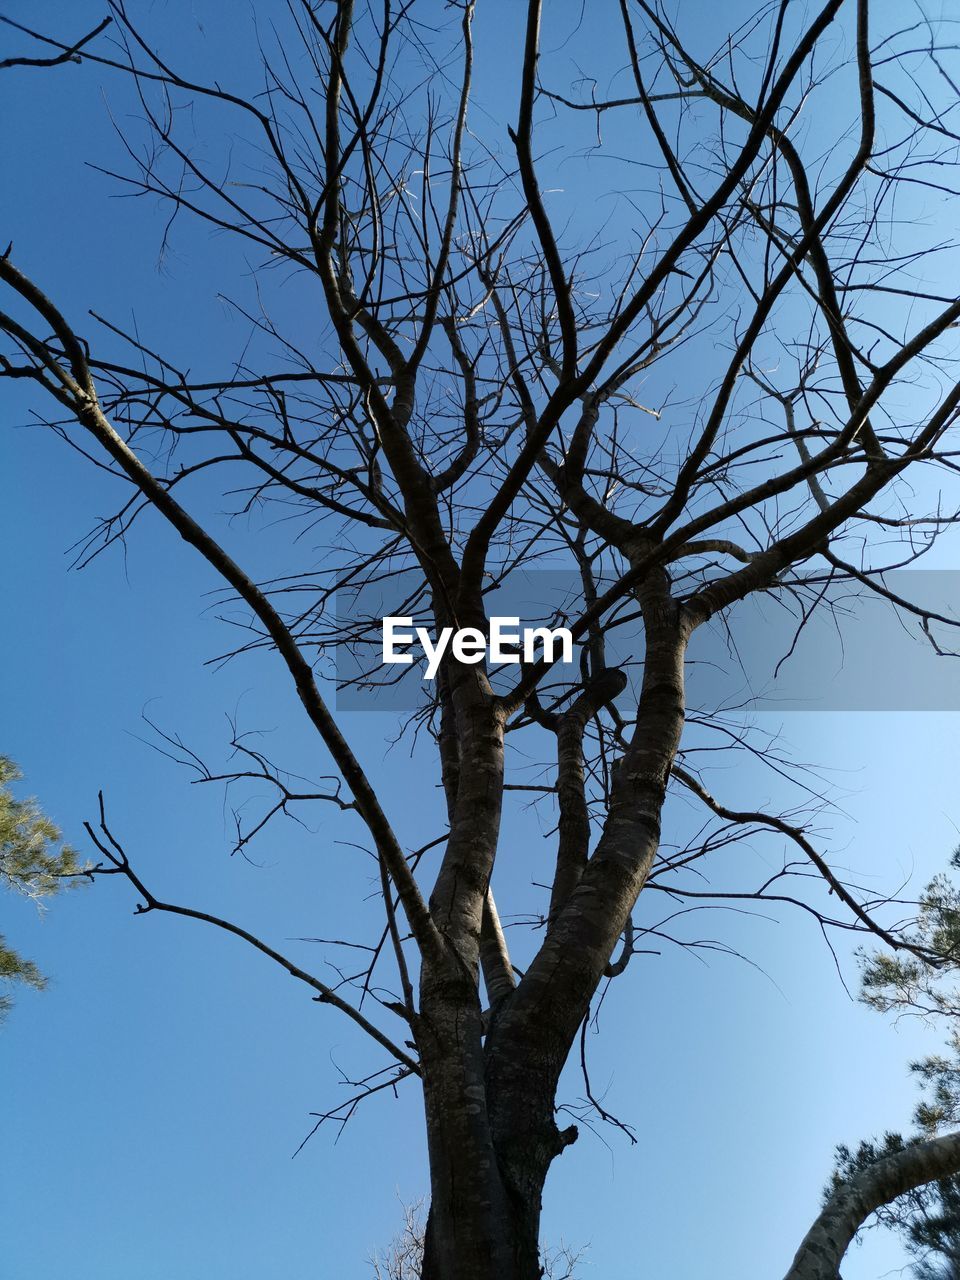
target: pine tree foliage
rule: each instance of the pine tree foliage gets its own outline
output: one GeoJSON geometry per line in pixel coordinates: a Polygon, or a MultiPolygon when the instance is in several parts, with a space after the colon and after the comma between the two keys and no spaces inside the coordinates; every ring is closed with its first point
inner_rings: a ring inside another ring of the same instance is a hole
{"type": "MultiPolygon", "coordinates": [[[[15,764],[6,757],[0,757],[0,885],[32,899],[41,909],[45,899],[69,884],[77,884],[84,871],[74,851],[62,842],[61,832],[51,820],[43,814],[35,799],[17,799],[10,787],[22,777],[15,764]]],[[[20,956],[0,934],[0,980],[5,988],[14,983],[20,983],[41,990],[47,981],[34,963],[20,956]]],[[[12,997],[4,990],[0,995],[0,1020],[9,1012],[12,997]]]]}
{"type": "MultiPolygon", "coordinates": [[[[936,876],[920,896],[916,920],[910,932],[912,941],[921,945],[931,961],[922,960],[916,953],[895,956],[887,952],[863,955],[861,998],[879,1012],[946,1020],[949,1027],[945,1054],[933,1055],[910,1066],[926,1092],[914,1115],[918,1130],[927,1137],[944,1127],[960,1124],[960,1032],[953,1027],[960,1015],[960,887],[946,874],[936,876]]],[[[950,857],[951,870],[960,870],[960,847],[950,857]]]]}
{"type": "MultiPolygon", "coordinates": [[[[861,1142],[855,1150],[843,1145],[837,1147],[835,1169],[828,1195],[877,1161],[960,1124],[960,1034],[955,1025],[960,1015],[960,887],[946,874],[935,876],[920,896],[910,936],[932,960],[924,961],[913,952],[905,957],[883,952],[862,955],[861,999],[878,1012],[948,1021],[945,1051],[910,1064],[923,1092],[914,1114],[915,1134],[907,1137],[888,1131],[879,1142],[861,1142]]],[[[960,1174],[921,1186],[881,1207],[873,1221],[898,1231],[917,1260],[912,1271],[918,1280],[960,1280],[960,1174]]],[[[951,856],[950,869],[960,871],[960,847],[951,856]]]]}

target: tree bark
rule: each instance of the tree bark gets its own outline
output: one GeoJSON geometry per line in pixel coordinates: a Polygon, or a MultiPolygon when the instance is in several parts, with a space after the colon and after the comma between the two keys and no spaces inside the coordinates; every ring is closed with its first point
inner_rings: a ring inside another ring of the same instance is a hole
{"type": "Polygon", "coordinates": [[[467,987],[442,981],[435,992],[429,1028],[424,1025],[424,1014],[418,1020],[431,1172],[431,1204],[425,1241],[422,1280],[540,1280],[540,1222],[543,1188],[551,1162],[578,1135],[574,1126],[561,1133],[554,1122],[553,1072],[525,1070],[525,1063],[483,1053],[479,1005],[466,1009],[467,987]]]}
{"type": "Polygon", "coordinates": [[[431,1181],[431,1202],[422,1275],[425,1280],[524,1280],[516,1269],[509,1210],[487,1116],[480,1009],[475,982],[451,960],[446,972],[425,972],[421,984],[421,1011],[415,1023],[421,1061],[431,1181]]]}

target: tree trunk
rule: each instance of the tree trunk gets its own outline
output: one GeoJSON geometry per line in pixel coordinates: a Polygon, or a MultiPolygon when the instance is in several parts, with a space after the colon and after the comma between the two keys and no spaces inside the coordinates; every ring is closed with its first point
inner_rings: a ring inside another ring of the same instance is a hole
{"type": "Polygon", "coordinates": [[[422,1276],[426,1280],[538,1280],[540,1274],[537,1247],[542,1176],[535,1196],[536,1212],[531,1214],[510,1195],[493,1138],[489,1119],[480,1009],[475,985],[466,974],[425,974],[421,983],[421,1012],[416,1021],[417,1043],[420,1048],[431,1179],[431,1205],[427,1228],[422,1276]]]}
{"type": "Polygon", "coordinates": [[[561,1134],[554,1121],[554,1097],[563,1054],[516,1053],[514,1043],[498,1048],[495,1013],[492,1025],[483,1026],[476,982],[468,971],[452,962],[440,972],[425,964],[421,979],[421,1011],[414,1023],[421,1058],[431,1180],[431,1204],[424,1249],[423,1280],[540,1280],[539,1236],[543,1188],[551,1161],[578,1136],[574,1126],[561,1134]]]}
{"type": "Polygon", "coordinates": [[[479,1044],[479,1018],[464,1018],[461,1008],[458,1030],[460,1052],[430,1064],[424,1072],[424,1087],[431,1173],[431,1205],[424,1247],[423,1280],[541,1280],[539,1238],[543,1188],[551,1161],[577,1136],[575,1127],[561,1133],[553,1121],[554,1091],[520,1063],[496,1063],[471,1049],[479,1044]]]}

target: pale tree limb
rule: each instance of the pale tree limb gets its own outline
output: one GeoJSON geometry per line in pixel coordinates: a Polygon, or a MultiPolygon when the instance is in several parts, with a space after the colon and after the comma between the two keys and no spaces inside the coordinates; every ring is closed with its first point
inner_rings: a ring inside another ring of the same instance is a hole
{"type": "Polygon", "coordinates": [[[872,1164],[833,1192],[805,1237],[784,1280],[837,1280],[841,1261],[854,1237],[871,1213],[900,1196],[925,1184],[957,1173],[960,1169],[960,1133],[952,1133],[907,1147],[872,1164]]]}

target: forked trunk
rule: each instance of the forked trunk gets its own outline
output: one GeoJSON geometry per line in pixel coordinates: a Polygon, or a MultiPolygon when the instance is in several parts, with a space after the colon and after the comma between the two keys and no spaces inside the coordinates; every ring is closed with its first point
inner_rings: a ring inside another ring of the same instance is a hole
{"type": "Polygon", "coordinates": [[[421,975],[421,1012],[416,1021],[417,1044],[420,1049],[431,1177],[431,1204],[424,1250],[423,1280],[540,1280],[539,1233],[543,1187],[551,1161],[576,1135],[575,1129],[561,1135],[552,1119],[557,1070],[543,1076],[524,1068],[521,1057],[499,1053],[489,1027],[485,1045],[476,988],[469,979],[448,973],[442,976],[421,975]]]}
{"type": "MultiPolygon", "coordinates": [[[[462,932],[464,955],[451,949],[441,961],[425,961],[421,974],[421,1004],[414,1024],[423,1080],[431,1174],[431,1203],[422,1280],[541,1280],[539,1237],[542,1195],[550,1164],[578,1136],[574,1126],[561,1133],[555,1122],[555,1098],[561,1071],[657,853],[664,796],[684,722],[684,656],[691,620],[670,596],[668,576],[661,572],[638,587],[646,629],[643,683],[634,732],[613,776],[607,819],[593,852],[583,856],[563,895],[555,895],[547,936],[519,985],[493,1001],[486,1027],[482,1023],[475,958],[480,934],[478,905],[488,885],[485,877],[474,896],[474,933],[462,932]]],[[[454,829],[458,843],[454,888],[482,866],[487,878],[497,835],[488,820],[490,780],[502,778],[502,726],[478,714],[469,724],[472,767],[457,789],[454,829]]],[[[447,935],[469,916],[450,911],[447,935]]]]}

